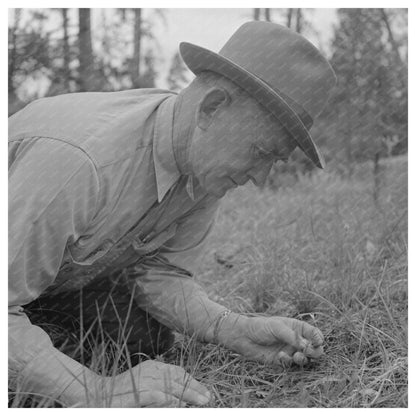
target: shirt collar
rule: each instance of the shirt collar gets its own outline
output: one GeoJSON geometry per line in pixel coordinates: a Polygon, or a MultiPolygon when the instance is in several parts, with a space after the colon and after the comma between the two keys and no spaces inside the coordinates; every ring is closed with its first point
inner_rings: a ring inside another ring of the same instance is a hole
{"type": "MultiPolygon", "coordinates": [[[[172,95],[163,101],[157,109],[155,125],[153,145],[153,156],[156,178],[158,198],[159,203],[169,190],[178,180],[181,175],[175,159],[173,143],[173,131],[174,109],[176,99],[176,95],[172,95]]],[[[195,186],[192,175],[189,175],[186,187],[188,194],[192,200],[195,200],[195,186]]],[[[176,147],[181,153],[185,153],[186,141],[176,140],[176,147]]]]}

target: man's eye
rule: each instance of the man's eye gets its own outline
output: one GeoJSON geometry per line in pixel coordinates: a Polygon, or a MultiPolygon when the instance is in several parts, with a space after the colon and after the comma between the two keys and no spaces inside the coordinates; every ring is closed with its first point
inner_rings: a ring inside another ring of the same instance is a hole
{"type": "Polygon", "coordinates": [[[260,158],[265,160],[269,160],[273,157],[273,153],[265,150],[261,148],[257,147],[255,147],[254,150],[254,154],[256,158],[260,158]]]}

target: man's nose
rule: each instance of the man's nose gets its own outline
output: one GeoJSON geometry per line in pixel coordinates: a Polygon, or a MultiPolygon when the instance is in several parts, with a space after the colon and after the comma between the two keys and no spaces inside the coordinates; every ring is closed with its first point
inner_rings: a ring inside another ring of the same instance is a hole
{"type": "Polygon", "coordinates": [[[255,168],[252,169],[249,173],[251,180],[255,186],[262,187],[263,187],[270,172],[273,163],[269,163],[265,165],[260,165],[259,167],[255,168]]]}

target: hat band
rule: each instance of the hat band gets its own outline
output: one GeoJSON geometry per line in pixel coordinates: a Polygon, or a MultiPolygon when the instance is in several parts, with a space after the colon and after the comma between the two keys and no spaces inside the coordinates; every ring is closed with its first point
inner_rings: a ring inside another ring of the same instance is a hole
{"type": "Polygon", "coordinates": [[[289,105],[296,113],[308,131],[309,131],[313,124],[313,119],[309,114],[302,106],[285,94],[279,90],[275,88],[274,89],[289,105]]]}
{"type": "Polygon", "coordinates": [[[272,86],[256,74],[255,76],[258,78],[270,88],[277,93],[280,97],[284,99],[289,106],[298,116],[308,131],[312,127],[313,123],[313,118],[309,114],[303,107],[303,106],[298,103],[277,88],[272,86]]]}

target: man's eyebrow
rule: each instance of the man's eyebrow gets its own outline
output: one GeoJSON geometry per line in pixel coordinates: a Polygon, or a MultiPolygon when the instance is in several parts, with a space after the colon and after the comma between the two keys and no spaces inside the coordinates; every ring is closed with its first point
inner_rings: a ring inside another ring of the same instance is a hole
{"type": "MultiPolygon", "coordinates": [[[[255,143],[255,145],[260,151],[266,155],[273,155],[274,158],[280,160],[287,161],[289,157],[283,157],[282,153],[276,146],[275,142],[273,142],[273,144],[268,143],[261,139],[255,143]]],[[[296,146],[293,147],[296,148],[296,146]]]]}
{"type": "Polygon", "coordinates": [[[270,149],[269,146],[264,146],[260,144],[256,144],[256,146],[263,155],[264,157],[268,157],[272,156],[274,162],[276,162],[278,160],[282,160],[286,161],[287,158],[282,158],[282,157],[279,152],[275,149],[270,149]]]}
{"type": "Polygon", "coordinates": [[[255,142],[255,147],[257,147],[262,153],[267,154],[275,154],[275,149],[270,149],[269,145],[266,145],[261,142],[257,142],[256,144],[255,142]]]}
{"type": "Polygon", "coordinates": [[[273,154],[276,157],[280,157],[281,155],[278,149],[274,146],[272,147],[274,148],[270,148],[270,144],[267,144],[259,143],[259,146],[262,151],[269,154],[273,154]]]}

